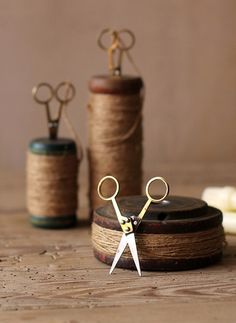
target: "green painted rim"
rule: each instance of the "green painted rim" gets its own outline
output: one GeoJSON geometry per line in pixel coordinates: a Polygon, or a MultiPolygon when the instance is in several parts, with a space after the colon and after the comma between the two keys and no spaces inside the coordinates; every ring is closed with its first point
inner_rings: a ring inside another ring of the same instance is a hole
{"type": "Polygon", "coordinates": [[[37,138],[33,140],[32,140],[29,145],[29,151],[35,154],[44,155],[61,155],[76,154],[76,144],[72,139],[62,138],[57,139],[41,138],[37,138]]]}
{"type": "Polygon", "coordinates": [[[74,215],[70,215],[54,217],[41,216],[31,215],[30,217],[30,221],[33,226],[45,228],[52,229],[66,228],[74,226],[77,224],[77,218],[75,214],[74,215]]]}

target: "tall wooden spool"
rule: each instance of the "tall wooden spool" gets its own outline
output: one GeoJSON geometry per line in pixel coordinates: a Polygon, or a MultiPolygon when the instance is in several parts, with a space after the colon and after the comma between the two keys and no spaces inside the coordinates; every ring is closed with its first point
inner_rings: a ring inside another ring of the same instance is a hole
{"type": "MultiPolygon", "coordinates": [[[[89,169],[89,197],[91,210],[103,204],[97,195],[97,186],[100,179],[106,175],[112,175],[116,177],[121,184],[122,188],[120,192],[121,196],[141,194],[142,184],[142,160],[143,156],[142,139],[143,135],[142,130],[143,81],[141,77],[125,75],[121,74],[121,65],[110,65],[110,75],[101,75],[93,76],[89,82],[90,98],[88,107],[89,129],[89,145],[88,149],[89,169]]],[[[108,193],[113,189],[108,184],[104,190],[108,193]]],[[[109,51],[109,63],[112,58],[109,51]]],[[[115,50],[120,50],[118,46],[115,50]]]]}

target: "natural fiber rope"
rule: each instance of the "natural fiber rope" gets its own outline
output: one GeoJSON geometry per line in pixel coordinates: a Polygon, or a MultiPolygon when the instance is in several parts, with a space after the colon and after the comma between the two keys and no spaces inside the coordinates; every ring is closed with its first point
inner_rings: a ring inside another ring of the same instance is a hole
{"type": "Polygon", "coordinates": [[[77,206],[77,183],[78,161],[75,154],[71,154],[56,156],[41,155],[28,152],[27,165],[27,199],[28,209],[31,214],[39,216],[49,216],[51,217],[56,216],[71,215],[75,214],[77,206]]]}
{"type": "MultiPolygon", "coordinates": [[[[212,256],[221,252],[224,244],[224,233],[222,225],[218,227],[202,231],[180,234],[141,234],[137,233],[135,236],[140,260],[160,259],[191,259],[212,256]]],[[[94,249],[105,255],[114,256],[120,241],[123,232],[105,228],[93,223],[92,228],[92,241],[94,249]]],[[[126,258],[132,258],[128,247],[126,249],[122,256],[126,258]]]]}
{"type": "MultiPolygon", "coordinates": [[[[116,177],[120,183],[120,195],[135,195],[141,193],[142,171],[142,103],[142,98],[140,94],[132,95],[123,95],[91,94],[90,103],[88,107],[89,115],[89,144],[90,184],[90,205],[94,208],[102,204],[97,194],[97,186],[100,179],[109,173],[116,177]]],[[[104,189],[104,195],[110,192],[113,188],[107,185],[104,189]]]]}

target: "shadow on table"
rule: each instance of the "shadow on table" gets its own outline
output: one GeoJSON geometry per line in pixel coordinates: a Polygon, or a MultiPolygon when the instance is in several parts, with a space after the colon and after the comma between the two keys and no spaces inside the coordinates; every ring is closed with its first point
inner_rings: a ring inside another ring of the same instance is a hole
{"type": "Polygon", "coordinates": [[[223,263],[230,262],[236,263],[236,241],[230,241],[226,246],[223,253],[223,260],[222,258],[223,263]]]}
{"type": "Polygon", "coordinates": [[[91,225],[91,220],[89,219],[78,219],[77,223],[75,227],[76,228],[89,228],[91,225]]]}

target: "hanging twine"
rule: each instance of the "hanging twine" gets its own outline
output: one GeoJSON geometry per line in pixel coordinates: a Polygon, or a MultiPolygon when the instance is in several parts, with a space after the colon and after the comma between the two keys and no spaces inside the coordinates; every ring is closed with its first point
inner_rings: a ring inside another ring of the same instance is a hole
{"type": "MultiPolygon", "coordinates": [[[[223,228],[220,224],[220,226],[202,231],[179,234],[143,234],[136,233],[135,237],[138,251],[139,258],[140,260],[163,259],[171,259],[175,260],[182,259],[190,259],[213,256],[222,252],[224,244],[224,233],[223,228]]],[[[110,256],[114,256],[122,236],[122,232],[105,228],[93,223],[92,228],[92,241],[94,249],[104,255],[110,256]]],[[[122,257],[133,259],[128,247],[122,255],[122,257]]]]}
{"type": "Polygon", "coordinates": [[[77,153],[77,157],[79,164],[83,159],[83,150],[80,138],[77,131],[76,130],[73,125],[68,115],[67,109],[67,105],[65,105],[65,106],[62,113],[63,120],[68,130],[71,134],[76,143],[77,153]]]}
{"type": "MultiPolygon", "coordinates": [[[[80,138],[78,133],[74,127],[69,117],[67,109],[68,105],[66,103],[62,111],[62,117],[65,124],[68,130],[71,134],[71,135],[74,139],[76,143],[77,153],[77,157],[79,162],[81,162],[83,159],[83,150],[80,138]]],[[[65,99],[67,100],[69,96],[69,92],[70,88],[68,87],[67,87],[65,95],[65,99]]]]}
{"type": "Polygon", "coordinates": [[[27,188],[28,186],[27,199],[28,209],[31,214],[39,216],[47,216],[51,217],[75,214],[77,207],[77,177],[78,161],[75,154],[63,155],[58,156],[56,155],[39,155],[28,151],[27,166],[27,188]]]}

